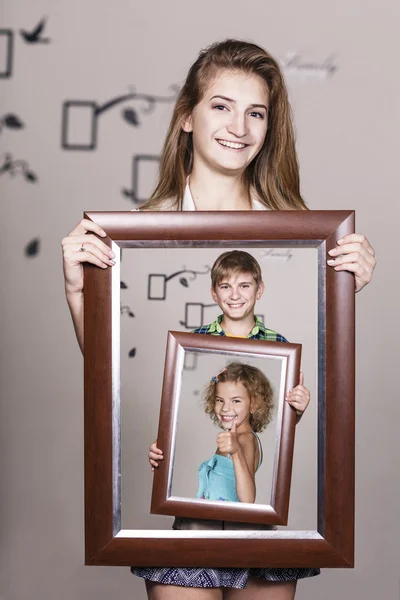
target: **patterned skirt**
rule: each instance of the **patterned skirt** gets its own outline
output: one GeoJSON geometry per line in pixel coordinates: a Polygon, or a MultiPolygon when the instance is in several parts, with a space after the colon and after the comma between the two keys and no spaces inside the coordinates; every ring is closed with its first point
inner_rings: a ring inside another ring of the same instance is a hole
{"type": "Polygon", "coordinates": [[[298,580],[304,578],[312,577],[320,573],[320,569],[310,568],[262,568],[252,569],[230,568],[139,568],[131,567],[131,572],[135,575],[150,581],[157,583],[188,587],[211,588],[232,588],[243,589],[247,587],[248,578],[252,576],[262,580],[274,582],[282,582],[298,580]]]}
{"type": "MultiPolygon", "coordinates": [[[[261,580],[275,582],[295,581],[320,574],[320,569],[314,568],[252,568],[248,569],[242,568],[188,568],[166,567],[162,568],[150,567],[131,567],[131,572],[135,575],[156,583],[188,587],[211,588],[233,588],[242,589],[246,588],[249,577],[255,577],[261,580]]],[[[181,530],[194,529],[258,529],[257,525],[252,525],[236,523],[229,524],[216,521],[204,521],[176,518],[172,528],[181,530]]],[[[275,529],[271,526],[262,526],[263,529],[275,529]]]]}

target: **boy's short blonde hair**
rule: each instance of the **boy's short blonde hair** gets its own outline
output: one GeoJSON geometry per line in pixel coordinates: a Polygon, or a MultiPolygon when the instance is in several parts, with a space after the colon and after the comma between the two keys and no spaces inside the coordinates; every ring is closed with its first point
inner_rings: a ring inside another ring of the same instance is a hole
{"type": "Polygon", "coordinates": [[[247,391],[250,399],[252,413],[249,420],[252,430],[257,433],[263,431],[268,424],[272,419],[274,408],[274,395],[271,383],[261,370],[251,365],[238,362],[232,362],[227,365],[218,375],[213,377],[204,392],[203,397],[205,412],[210,415],[215,424],[222,426],[215,413],[216,387],[218,383],[231,382],[241,382],[247,391]]]}
{"type": "Polygon", "coordinates": [[[236,250],[232,251],[228,251],[220,255],[212,266],[211,273],[211,281],[212,287],[215,291],[216,286],[224,279],[231,276],[233,274],[239,274],[248,273],[252,275],[258,287],[262,281],[262,275],[260,266],[256,259],[250,254],[244,251],[236,250]]]}

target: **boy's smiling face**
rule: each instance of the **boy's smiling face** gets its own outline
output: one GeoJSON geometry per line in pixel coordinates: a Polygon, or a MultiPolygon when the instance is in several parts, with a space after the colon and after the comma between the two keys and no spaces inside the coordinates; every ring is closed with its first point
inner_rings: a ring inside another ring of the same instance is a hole
{"type": "Polygon", "coordinates": [[[242,320],[250,316],[254,316],[254,310],[256,301],[260,299],[264,290],[264,285],[262,281],[258,286],[253,276],[249,273],[232,273],[219,281],[214,288],[211,288],[211,294],[215,302],[217,302],[224,315],[231,320],[238,321],[242,320]]]}

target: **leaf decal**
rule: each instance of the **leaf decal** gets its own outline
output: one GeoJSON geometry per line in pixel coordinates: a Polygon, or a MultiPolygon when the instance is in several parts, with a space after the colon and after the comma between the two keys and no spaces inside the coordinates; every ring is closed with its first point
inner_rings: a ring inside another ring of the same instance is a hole
{"type": "Polygon", "coordinates": [[[187,279],[185,277],[181,277],[180,280],[179,280],[181,284],[185,287],[189,287],[189,285],[187,279]]]}
{"type": "Polygon", "coordinates": [[[121,306],[120,313],[122,314],[126,314],[130,317],[135,317],[134,313],[132,311],[128,305],[123,305],[125,306],[121,306]]]}
{"type": "Polygon", "coordinates": [[[137,113],[134,109],[130,108],[128,108],[123,110],[123,117],[125,121],[132,125],[137,126],[139,125],[139,121],[138,118],[137,113]]]}
{"type": "Polygon", "coordinates": [[[38,255],[40,248],[40,239],[38,238],[33,238],[25,247],[24,252],[25,256],[29,257],[33,257],[38,255]]]}
{"type": "Polygon", "coordinates": [[[26,180],[32,183],[34,183],[36,182],[38,178],[37,178],[36,174],[31,171],[27,171],[23,173],[26,180]]]}
{"type": "Polygon", "coordinates": [[[24,125],[17,115],[13,114],[6,114],[4,118],[4,125],[12,129],[20,129],[24,127],[24,125]]]}
{"type": "Polygon", "coordinates": [[[128,289],[128,286],[122,281],[120,281],[120,289],[128,289]]]}
{"type": "Polygon", "coordinates": [[[134,199],[134,194],[133,190],[128,190],[127,188],[123,188],[121,191],[122,195],[128,198],[133,199],[134,199]]]}
{"type": "Polygon", "coordinates": [[[136,353],[136,348],[132,348],[129,352],[128,356],[131,357],[129,358],[135,357],[136,353]]]}

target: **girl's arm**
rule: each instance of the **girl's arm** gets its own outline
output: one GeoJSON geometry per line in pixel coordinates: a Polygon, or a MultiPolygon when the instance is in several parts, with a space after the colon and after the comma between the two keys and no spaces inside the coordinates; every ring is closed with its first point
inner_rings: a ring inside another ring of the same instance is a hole
{"type": "Polygon", "coordinates": [[[107,245],[92,234],[94,233],[102,237],[107,236],[104,231],[98,224],[86,219],[82,219],[70,234],[62,240],[63,258],[63,266],[66,298],[69,306],[77,339],[83,354],[84,347],[83,302],[83,263],[88,262],[102,268],[106,268],[115,264],[113,260],[114,254],[107,245]]]}
{"type": "Polygon", "coordinates": [[[230,453],[234,468],[236,480],[236,491],[240,502],[255,503],[256,491],[254,467],[255,459],[255,447],[252,433],[242,434],[240,442],[236,433],[236,422],[234,421],[230,431],[218,434],[217,439],[217,443],[220,453],[230,453]]]}

